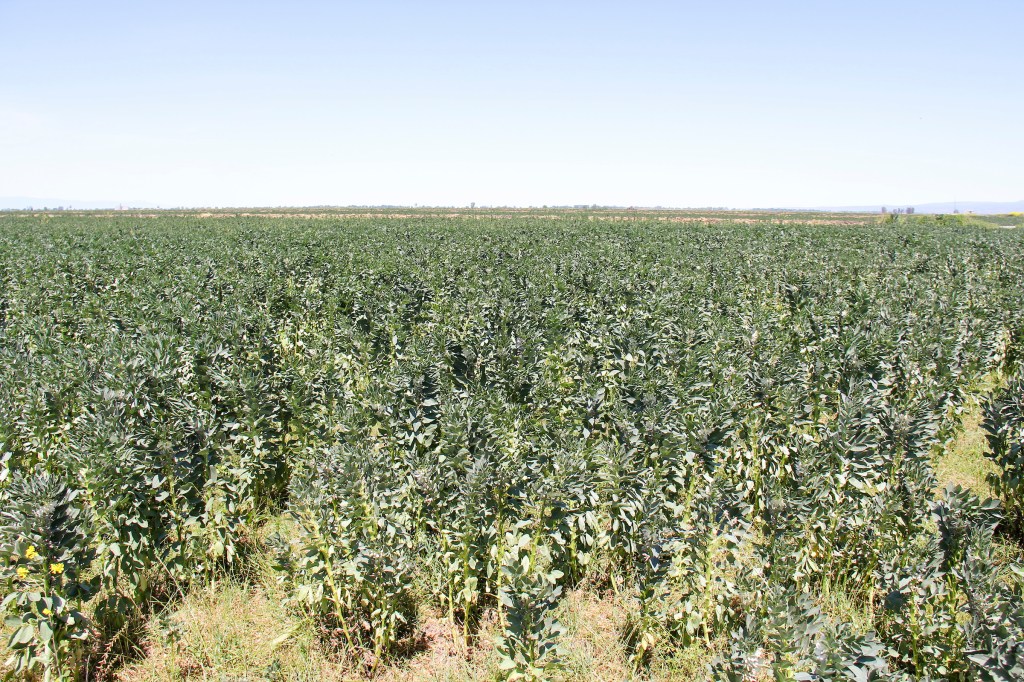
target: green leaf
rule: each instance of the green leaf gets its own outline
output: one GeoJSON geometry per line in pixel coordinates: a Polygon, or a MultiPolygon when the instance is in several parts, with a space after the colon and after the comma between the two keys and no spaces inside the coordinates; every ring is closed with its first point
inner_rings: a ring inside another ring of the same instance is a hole
{"type": "Polygon", "coordinates": [[[12,634],[10,642],[12,646],[17,645],[23,645],[29,643],[33,639],[35,631],[31,624],[25,623],[19,629],[12,634]]]}

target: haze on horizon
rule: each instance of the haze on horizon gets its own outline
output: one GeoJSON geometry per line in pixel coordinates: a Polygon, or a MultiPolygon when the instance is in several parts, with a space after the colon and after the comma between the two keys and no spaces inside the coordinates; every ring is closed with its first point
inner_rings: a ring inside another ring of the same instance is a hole
{"type": "Polygon", "coordinates": [[[1024,3],[1008,1],[826,4],[806,2],[708,4],[691,2],[587,3],[346,2],[246,3],[9,2],[0,3],[0,20],[7,29],[0,53],[6,72],[0,95],[0,196],[136,201],[165,206],[364,205],[477,205],[800,206],[904,205],[961,200],[1018,201],[1024,184],[1024,137],[1021,128],[1024,3]]]}

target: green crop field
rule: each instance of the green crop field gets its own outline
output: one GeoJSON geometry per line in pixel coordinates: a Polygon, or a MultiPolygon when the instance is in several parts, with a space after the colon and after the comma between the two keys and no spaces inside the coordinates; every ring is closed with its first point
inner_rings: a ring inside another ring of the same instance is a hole
{"type": "Polygon", "coordinates": [[[0,576],[8,653],[2,674],[17,680],[260,680],[427,679],[1018,680],[1024,676],[1024,368],[1024,232],[961,218],[609,210],[312,210],[0,214],[0,576]]]}

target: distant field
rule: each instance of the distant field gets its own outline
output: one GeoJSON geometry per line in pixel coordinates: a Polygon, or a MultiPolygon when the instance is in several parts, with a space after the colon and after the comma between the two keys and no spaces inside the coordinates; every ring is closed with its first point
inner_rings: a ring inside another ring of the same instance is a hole
{"type": "Polygon", "coordinates": [[[882,217],[871,213],[478,209],[345,209],[0,213],[0,567],[12,679],[232,680],[709,679],[735,680],[1020,679],[1024,634],[1020,447],[1024,442],[1024,232],[990,228],[1021,216],[882,217]]]}
{"type": "Polygon", "coordinates": [[[415,208],[404,207],[382,208],[322,207],[302,208],[238,208],[187,210],[165,209],[133,209],[112,211],[12,211],[8,214],[26,217],[73,215],[93,217],[110,217],[130,215],[152,218],[161,217],[243,217],[314,218],[402,218],[423,217],[484,220],[495,219],[530,218],[557,221],[584,219],[594,221],[725,222],[765,221],[770,220],[811,224],[871,224],[879,219],[879,214],[800,211],[682,210],[671,209],[529,208],[415,208]]]}
{"type": "Polygon", "coordinates": [[[998,226],[1006,227],[1010,226],[1019,227],[1024,226],[1024,214],[1017,213],[1012,214],[996,215],[976,215],[971,217],[983,222],[998,226]]]}

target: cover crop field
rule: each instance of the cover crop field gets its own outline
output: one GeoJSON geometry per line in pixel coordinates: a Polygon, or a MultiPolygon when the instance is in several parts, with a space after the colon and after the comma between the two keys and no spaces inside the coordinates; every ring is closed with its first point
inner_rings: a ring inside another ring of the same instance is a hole
{"type": "Polygon", "coordinates": [[[342,214],[296,215],[205,213],[0,215],[0,577],[10,679],[240,680],[425,679],[1020,680],[1024,674],[1024,570],[1018,544],[1024,524],[1024,245],[1021,231],[923,217],[878,223],[874,217],[744,216],[572,211],[342,214]],[[938,465],[964,438],[964,421],[974,423],[977,446],[955,463],[971,487],[949,486],[938,465]]]}

